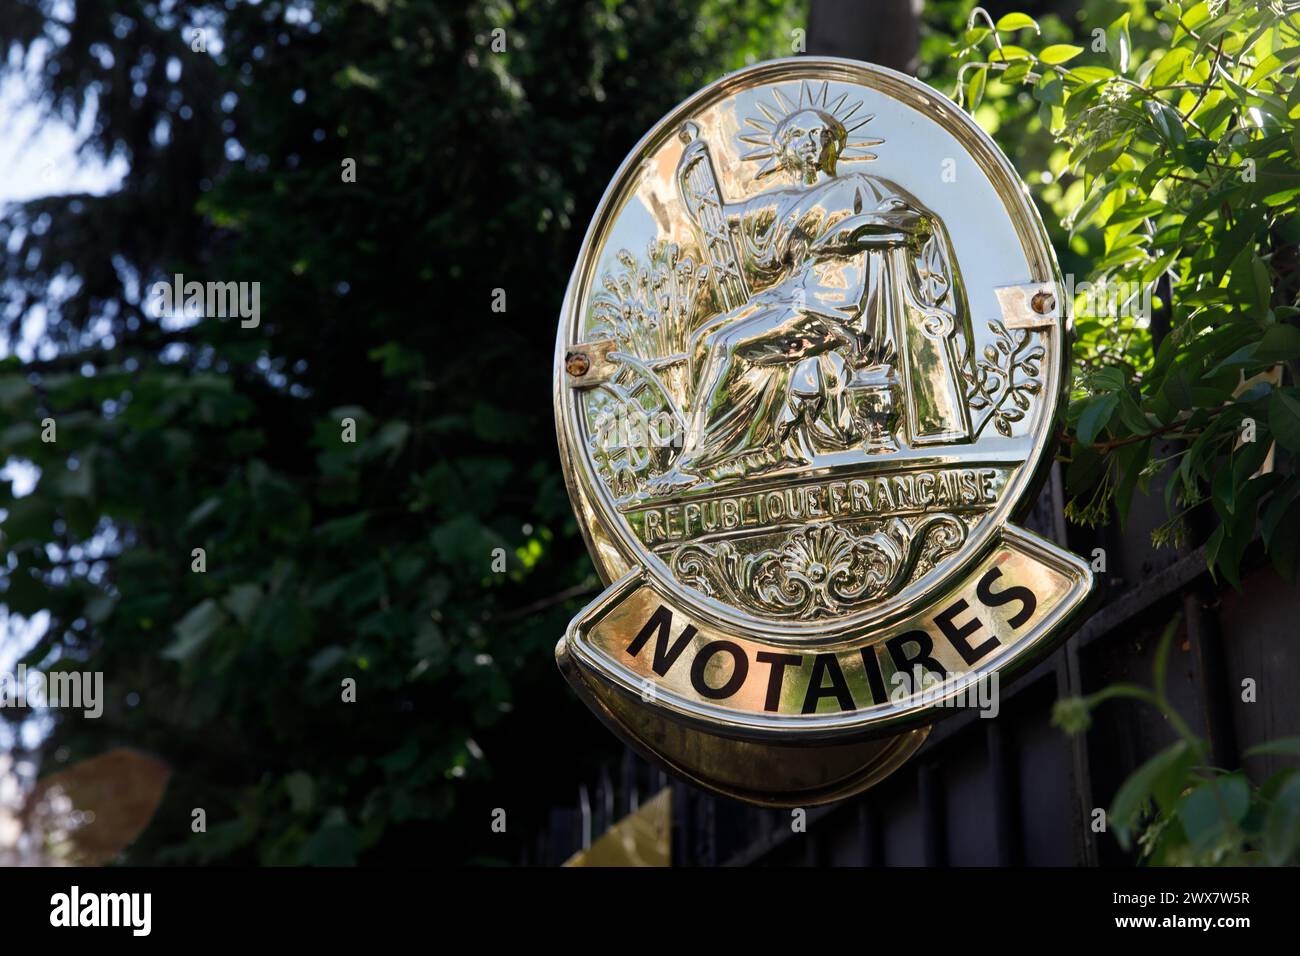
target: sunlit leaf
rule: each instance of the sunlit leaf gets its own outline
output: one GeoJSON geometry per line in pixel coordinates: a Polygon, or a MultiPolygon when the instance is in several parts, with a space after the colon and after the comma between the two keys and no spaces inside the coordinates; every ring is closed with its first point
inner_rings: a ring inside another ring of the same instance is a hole
{"type": "Polygon", "coordinates": [[[1085,51],[1083,47],[1066,44],[1054,44],[1043,49],[1038,55],[1039,59],[1043,62],[1052,65],[1058,65],[1068,62],[1085,51]]]}

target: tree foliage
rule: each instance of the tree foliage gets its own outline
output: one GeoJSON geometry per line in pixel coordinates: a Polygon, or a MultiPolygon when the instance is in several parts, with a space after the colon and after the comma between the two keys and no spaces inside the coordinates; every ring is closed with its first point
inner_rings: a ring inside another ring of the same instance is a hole
{"type": "Polygon", "coordinates": [[[25,323],[44,323],[39,351],[0,360],[0,457],[39,477],[27,495],[3,482],[2,599],[14,616],[50,615],[28,665],[103,670],[110,697],[102,720],[62,719],[43,750],[69,761],[123,742],[162,755],[176,770],[159,818],[133,852],[137,860],[314,863],[410,859],[413,839],[432,860],[514,859],[552,802],[569,801],[585,763],[614,748],[604,731],[559,692],[551,650],[593,579],[559,476],[548,397],[556,314],[583,229],[617,163],[661,113],[723,70],[788,52],[790,11],[785,2],[435,2],[431,0],[201,2],[11,0],[0,20],[10,71],[33,76],[49,114],[92,123],[86,154],[127,159],[126,179],[107,195],[52,195],[5,208],[0,223],[0,314],[10,350],[25,323]],[[186,280],[260,283],[260,324],[194,314],[161,319],[149,305],[152,284],[186,280]],[[208,832],[190,833],[194,807],[206,808],[208,832]],[[496,807],[508,811],[506,836],[489,829],[496,807]],[[341,702],[343,680],[356,680],[356,703],[341,702]]]}
{"type": "Polygon", "coordinates": [[[1267,0],[1161,3],[1089,3],[1081,14],[1079,37],[1048,35],[1026,14],[973,18],[957,46],[956,96],[976,111],[995,97],[1020,104],[1007,110],[1047,148],[1039,171],[1020,165],[1067,234],[1073,278],[1091,287],[1075,296],[1075,385],[1064,439],[1071,518],[1087,522],[1126,517],[1136,492],[1162,486],[1167,520],[1157,534],[1158,544],[1186,540],[1188,514],[1212,506],[1205,552],[1211,568],[1239,586],[1239,566],[1247,545],[1260,536],[1279,572],[1294,580],[1300,531],[1300,480],[1293,465],[1300,448],[1300,396],[1290,364],[1300,355],[1297,297],[1300,292],[1300,90],[1295,69],[1300,57],[1300,17],[1267,0]]]}

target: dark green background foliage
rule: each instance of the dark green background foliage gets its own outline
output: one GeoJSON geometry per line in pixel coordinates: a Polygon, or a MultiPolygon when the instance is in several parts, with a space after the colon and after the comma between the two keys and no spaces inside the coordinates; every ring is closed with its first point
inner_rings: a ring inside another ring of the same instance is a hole
{"type": "Polygon", "coordinates": [[[784,2],[315,2],[313,27],[285,19],[291,3],[178,3],[83,0],[67,29],[50,20],[51,2],[15,0],[0,15],[0,45],[28,50],[43,36],[59,42],[43,81],[51,106],[73,116],[96,89],[99,116],[88,150],[130,160],[123,189],[108,196],[54,196],[4,211],[2,313],[9,335],[57,275],[78,275],[77,291],[52,311],[47,338],[60,352],[48,361],[0,363],[0,456],[31,460],[42,472],[36,492],[17,501],[4,483],[4,602],[20,616],[50,609],[53,624],[27,660],[104,670],[110,701],[101,721],[65,720],[51,742],[74,760],[122,743],[159,753],[177,770],[163,807],[130,859],[276,863],[517,858],[516,836],[555,801],[571,803],[584,765],[616,751],[611,737],[564,692],[550,652],[579,601],[552,597],[594,582],[560,479],[548,393],[558,307],[585,226],[612,173],[641,135],[673,104],[723,71],[789,51],[790,10],[784,2]],[[223,318],[168,332],[145,310],[148,282],[180,272],[188,279],[261,282],[262,325],[253,330],[223,318]],[[218,55],[191,52],[191,25],[213,25],[224,47],[218,55]],[[511,832],[494,838],[488,828],[494,806],[507,809],[511,832]],[[192,807],[207,809],[208,834],[190,835],[192,807]],[[356,678],[358,703],[340,703],[342,678],[356,678]],[[505,27],[509,52],[490,52],[493,28],[505,27]],[[58,442],[40,442],[39,422],[55,418],[58,442]],[[357,443],[340,442],[342,418],[358,422],[357,443]],[[491,573],[495,547],[507,550],[508,574],[491,573]],[[190,571],[194,547],[206,548],[207,573],[190,571]],[[356,183],[342,182],[343,158],[356,158],[356,183]],[[490,309],[496,288],[507,292],[505,314],[490,309]],[[174,83],[165,70],[173,56],[183,69],[174,83]],[[169,142],[154,137],[160,120],[170,123],[169,142]],[[228,137],[247,154],[228,162],[228,137]]]}

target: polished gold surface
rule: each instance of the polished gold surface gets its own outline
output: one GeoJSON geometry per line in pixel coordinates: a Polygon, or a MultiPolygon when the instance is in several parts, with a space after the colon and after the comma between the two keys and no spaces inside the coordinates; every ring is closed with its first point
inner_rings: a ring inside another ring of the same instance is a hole
{"type": "Polygon", "coordinates": [[[889,627],[872,630],[833,647],[810,646],[797,653],[787,646],[744,638],[673,610],[674,596],[637,571],[629,574],[574,621],[565,639],[578,664],[634,695],[653,696],[656,706],[722,731],[778,731],[788,735],[829,736],[885,727],[961,697],[980,677],[998,671],[1042,641],[1083,602],[1088,589],[1084,563],[1028,532],[1010,527],[1002,540],[967,576],[951,584],[939,599],[889,627]],[[923,661],[920,680],[913,674],[915,661],[923,661]]]}
{"type": "Polygon", "coordinates": [[[917,750],[929,734],[928,726],[878,739],[853,739],[842,741],[784,741],[780,736],[748,739],[721,736],[662,715],[660,711],[576,665],[564,639],[557,648],[557,662],[577,693],[610,730],[639,752],[698,787],[755,804],[774,807],[814,805],[848,797],[865,789],[887,776],[917,750]]]}
{"type": "Polygon", "coordinates": [[[572,684],[619,734],[703,786],[764,803],[833,798],[867,786],[917,747],[925,731],[867,742],[899,727],[919,725],[968,685],[1016,664],[1077,610],[1091,582],[1080,561],[1009,524],[1040,475],[1066,380],[1067,327],[1054,305],[1061,297],[1052,251],[1020,181],[993,143],[954,104],[910,78],[865,63],[805,57],[756,65],[701,90],[656,125],[617,172],[590,227],[565,300],[556,351],[556,417],[566,481],[596,566],[611,589],[577,617],[556,654],[572,684]]]}

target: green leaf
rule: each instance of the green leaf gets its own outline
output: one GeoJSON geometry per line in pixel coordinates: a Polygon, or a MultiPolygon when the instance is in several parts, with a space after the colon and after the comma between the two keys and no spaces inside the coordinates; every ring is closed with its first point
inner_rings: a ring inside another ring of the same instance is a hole
{"type": "Polygon", "coordinates": [[[1258,255],[1254,254],[1251,259],[1251,267],[1254,280],[1256,311],[1262,313],[1267,313],[1272,290],[1268,267],[1258,255]]]}
{"type": "Polygon", "coordinates": [[[1300,757],[1300,736],[1279,738],[1251,747],[1245,752],[1248,757],[1276,755],[1300,757]]]}
{"type": "Polygon", "coordinates": [[[1127,428],[1135,435],[1142,435],[1150,433],[1152,427],[1150,422],[1128,390],[1122,389],[1116,393],[1120,398],[1120,403],[1118,409],[1120,419],[1127,428]]]}
{"type": "Polygon", "coordinates": [[[1275,866],[1282,866],[1291,860],[1300,844],[1300,774],[1292,774],[1274,798],[1267,815],[1264,827],[1264,839],[1265,853],[1270,863],[1275,866]]]}
{"type": "Polygon", "coordinates": [[[1200,0],[1185,9],[1180,15],[1178,2],[1172,2],[1163,9],[1169,10],[1169,22],[1179,24],[1180,36],[1186,36],[1185,30],[1195,30],[1212,17],[1207,0],[1200,0]]]}
{"type": "Polygon", "coordinates": [[[1108,423],[1119,402],[1119,396],[1112,392],[1090,398],[1081,415],[1077,429],[1078,440],[1085,445],[1093,445],[1097,437],[1108,423]]]}
{"type": "Polygon", "coordinates": [[[1293,326],[1284,324],[1275,324],[1268,327],[1255,349],[1254,356],[1259,362],[1282,362],[1300,358],[1300,330],[1293,326]]]}
{"type": "Polygon", "coordinates": [[[354,865],[360,848],[360,836],[354,828],[346,824],[322,826],[307,842],[302,849],[302,862],[308,865],[337,867],[354,865]]]}
{"type": "Polygon", "coordinates": [[[1291,200],[1300,197],[1300,186],[1296,186],[1283,189],[1269,194],[1263,197],[1262,203],[1267,206],[1281,206],[1289,204],[1291,200]]]}
{"type": "Polygon", "coordinates": [[[1129,13],[1124,13],[1110,25],[1106,32],[1107,44],[1107,51],[1110,59],[1120,73],[1126,72],[1129,63],[1131,44],[1128,26],[1129,22],[1129,13]]]}
{"type": "Polygon", "coordinates": [[[405,443],[411,431],[411,427],[406,421],[394,420],[385,423],[379,432],[372,440],[376,448],[389,452],[391,456],[396,456],[405,443]]]}
{"type": "Polygon", "coordinates": [[[306,664],[313,677],[319,677],[347,658],[347,653],[344,648],[334,645],[322,649],[310,658],[306,664]]]}
{"type": "Polygon", "coordinates": [[[1071,78],[1085,84],[1091,84],[1106,80],[1116,75],[1114,70],[1108,67],[1094,64],[1077,65],[1070,69],[1071,78]]]}
{"type": "Polygon", "coordinates": [[[1127,849],[1130,831],[1136,824],[1143,809],[1158,788],[1166,795],[1181,789],[1187,774],[1195,760],[1195,753],[1186,741],[1180,740],[1152,757],[1131,774],[1118,789],[1108,815],[1117,838],[1127,849]]]}
{"type": "Polygon", "coordinates": [[[1178,3],[1170,1],[1162,3],[1153,15],[1157,21],[1166,22],[1171,24],[1176,24],[1181,14],[1178,3]]]}
{"type": "Polygon", "coordinates": [[[379,88],[380,82],[377,78],[362,70],[354,64],[350,64],[334,75],[333,79],[335,83],[344,88],[358,86],[370,90],[379,88]]]}
{"type": "Polygon", "coordinates": [[[1126,388],[1126,378],[1123,370],[1114,366],[1108,366],[1099,370],[1089,378],[1089,384],[1091,389],[1097,392],[1123,392],[1126,388]]]}
{"type": "Polygon", "coordinates": [[[207,518],[218,511],[222,503],[221,497],[214,496],[207,499],[191,511],[186,520],[185,527],[191,529],[199,525],[207,518]]]}
{"type": "Polygon", "coordinates": [[[1117,454],[1117,461],[1121,476],[1115,487],[1114,502],[1121,525],[1126,524],[1133,497],[1140,479],[1143,467],[1147,461],[1150,453],[1150,439],[1120,448],[1117,454]]]}
{"type": "Polygon", "coordinates": [[[1216,507],[1225,517],[1234,513],[1234,496],[1235,486],[1233,482],[1233,476],[1231,468],[1220,468],[1215,472],[1211,488],[1215,501],[1216,507]]]}
{"type": "Polygon", "coordinates": [[[1082,494],[1091,487],[1104,470],[1105,458],[1089,446],[1080,445],[1075,447],[1073,456],[1066,472],[1066,489],[1072,495],[1082,494]]]}
{"type": "Polygon", "coordinates": [[[7,586],[2,598],[4,607],[11,613],[26,617],[31,617],[39,612],[50,608],[52,595],[36,570],[26,566],[21,566],[7,573],[7,586]]]}
{"type": "Polygon", "coordinates": [[[1185,66],[1193,54],[1189,48],[1180,46],[1172,49],[1165,54],[1156,65],[1149,78],[1150,84],[1154,87],[1162,87],[1173,83],[1182,77],[1185,66]]]}
{"type": "Polygon", "coordinates": [[[68,497],[79,498],[87,498],[92,495],[94,487],[94,481],[91,461],[87,458],[79,463],[78,467],[74,469],[66,469],[57,475],[55,483],[60,493],[68,497]]]}
{"type": "Polygon", "coordinates": [[[1183,797],[1178,806],[1178,817],[1194,849],[1198,852],[1204,852],[1244,819],[1249,808],[1250,794],[1249,784],[1243,777],[1235,775],[1208,781],[1199,786],[1183,797]]]}
{"type": "Polygon", "coordinates": [[[20,402],[33,394],[33,388],[23,375],[0,376],[0,406],[11,408],[16,408],[20,402]]]}
{"type": "Polygon", "coordinates": [[[50,533],[55,514],[53,507],[47,498],[39,493],[39,485],[37,492],[18,499],[7,505],[7,515],[0,525],[0,532],[7,547],[11,550],[22,544],[30,542],[44,542],[50,533]]]}
{"type": "Polygon", "coordinates": [[[1287,118],[1293,120],[1300,119],[1300,82],[1293,85],[1286,102],[1287,110],[1286,114],[1287,118]]]}
{"type": "Polygon", "coordinates": [[[261,602],[263,593],[261,587],[256,584],[245,582],[234,586],[222,602],[223,607],[232,614],[241,625],[248,626],[261,602]]]}
{"type": "Polygon", "coordinates": [[[448,566],[463,568],[476,565],[487,570],[491,557],[491,549],[505,545],[498,536],[470,514],[461,514],[443,523],[432,532],[433,543],[439,555],[448,566]]]}
{"type": "Polygon", "coordinates": [[[1266,549],[1271,546],[1273,536],[1278,527],[1284,524],[1284,518],[1293,505],[1300,505],[1294,497],[1300,489],[1300,479],[1292,475],[1283,485],[1274,491],[1260,521],[1261,536],[1266,549]]]}
{"type": "Polygon", "coordinates": [[[1002,16],[996,23],[997,30],[1001,32],[1012,32],[1027,28],[1032,28],[1039,33],[1038,24],[1034,19],[1023,13],[1015,12],[1002,16]]]}
{"type": "Polygon", "coordinates": [[[1180,616],[1176,615],[1166,626],[1158,642],[1153,667],[1153,684],[1156,695],[1163,699],[1166,695],[1167,667],[1169,652],[1172,646],[1174,636],[1180,623],[1180,616]]]}
{"type": "Polygon", "coordinates": [[[325,543],[334,546],[345,545],[360,538],[370,515],[370,511],[362,511],[323,523],[314,529],[313,533],[325,543]]]}
{"type": "Polygon", "coordinates": [[[1213,530],[1206,542],[1205,549],[1207,566],[1213,574],[1225,536],[1225,527],[1221,524],[1213,530]]]}
{"type": "Polygon", "coordinates": [[[1146,200],[1131,200],[1123,203],[1112,212],[1105,223],[1110,226],[1121,225],[1149,218],[1158,216],[1167,210],[1167,204],[1148,199],[1146,200]]]}
{"type": "Polygon", "coordinates": [[[1181,368],[1174,368],[1166,379],[1161,391],[1162,395],[1169,404],[1172,410],[1176,412],[1192,407],[1194,401],[1189,383],[1185,371],[1181,368]]]}
{"type": "Polygon", "coordinates": [[[299,770],[286,775],[284,782],[295,813],[309,813],[314,805],[315,791],[315,786],[312,776],[299,770]]]}
{"type": "Polygon", "coordinates": [[[1073,213],[1070,218],[1071,236],[1075,235],[1087,225],[1115,189],[1121,184],[1116,180],[1094,190],[1073,213]]]}
{"type": "Polygon", "coordinates": [[[1267,546],[1269,558],[1280,576],[1290,584],[1296,580],[1297,562],[1300,557],[1300,501],[1294,501],[1285,511],[1278,525],[1278,532],[1274,532],[1273,539],[1267,546]]]}
{"type": "Polygon", "coordinates": [[[1268,421],[1270,430],[1276,440],[1286,449],[1293,452],[1300,452],[1300,401],[1285,391],[1275,390],[1269,400],[1268,409],[1268,421]]]}
{"type": "Polygon", "coordinates": [[[1213,152],[1216,144],[1203,138],[1191,138],[1176,146],[1173,151],[1173,158],[1180,162],[1193,171],[1198,173],[1204,171],[1208,164],[1209,158],[1213,152]]]}
{"type": "Polygon", "coordinates": [[[1249,541],[1249,535],[1239,535],[1234,533],[1235,520],[1231,525],[1226,518],[1208,541],[1206,547],[1207,559],[1212,570],[1222,577],[1238,591],[1242,590],[1239,571],[1240,559],[1249,541]]]}
{"type": "Polygon", "coordinates": [[[1069,61],[1085,51],[1083,47],[1065,44],[1054,44],[1043,49],[1038,56],[1039,60],[1050,65],[1058,65],[1069,61]]]}
{"type": "Polygon", "coordinates": [[[1161,137],[1167,143],[1174,146],[1180,146],[1186,142],[1186,132],[1180,116],[1169,106],[1157,100],[1147,100],[1147,110],[1151,115],[1154,126],[1161,137]]]}
{"type": "Polygon", "coordinates": [[[1000,77],[1001,82],[1005,84],[1011,85],[1022,82],[1030,72],[1032,65],[1030,61],[1026,60],[1018,60],[1014,62],[1003,71],[1000,77]]]}
{"type": "Polygon", "coordinates": [[[1019,46],[1012,44],[1004,44],[1001,48],[991,51],[988,58],[990,62],[1010,62],[1021,59],[1027,59],[1031,56],[1027,50],[1019,46]]]}
{"type": "Polygon", "coordinates": [[[0,449],[11,449],[36,439],[40,435],[36,425],[30,422],[20,421],[4,429],[0,434],[0,449]]]}
{"type": "Polygon", "coordinates": [[[201,602],[189,611],[175,626],[176,637],[160,654],[165,658],[183,662],[190,658],[226,622],[226,616],[215,600],[209,598],[201,602]]]}
{"type": "Polygon", "coordinates": [[[1060,78],[1053,73],[1049,73],[1042,76],[1034,89],[1034,97],[1047,106],[1061,106],[1065,100],[1065,87],[1060,78]]]}
{"type": "Polygon", "coordinates": [[[99,625],[109,618],[117,602],[117,597],[107,594],[99,594],[87,601],[85,608],[85,613],[88,620],[99,625]]]}

